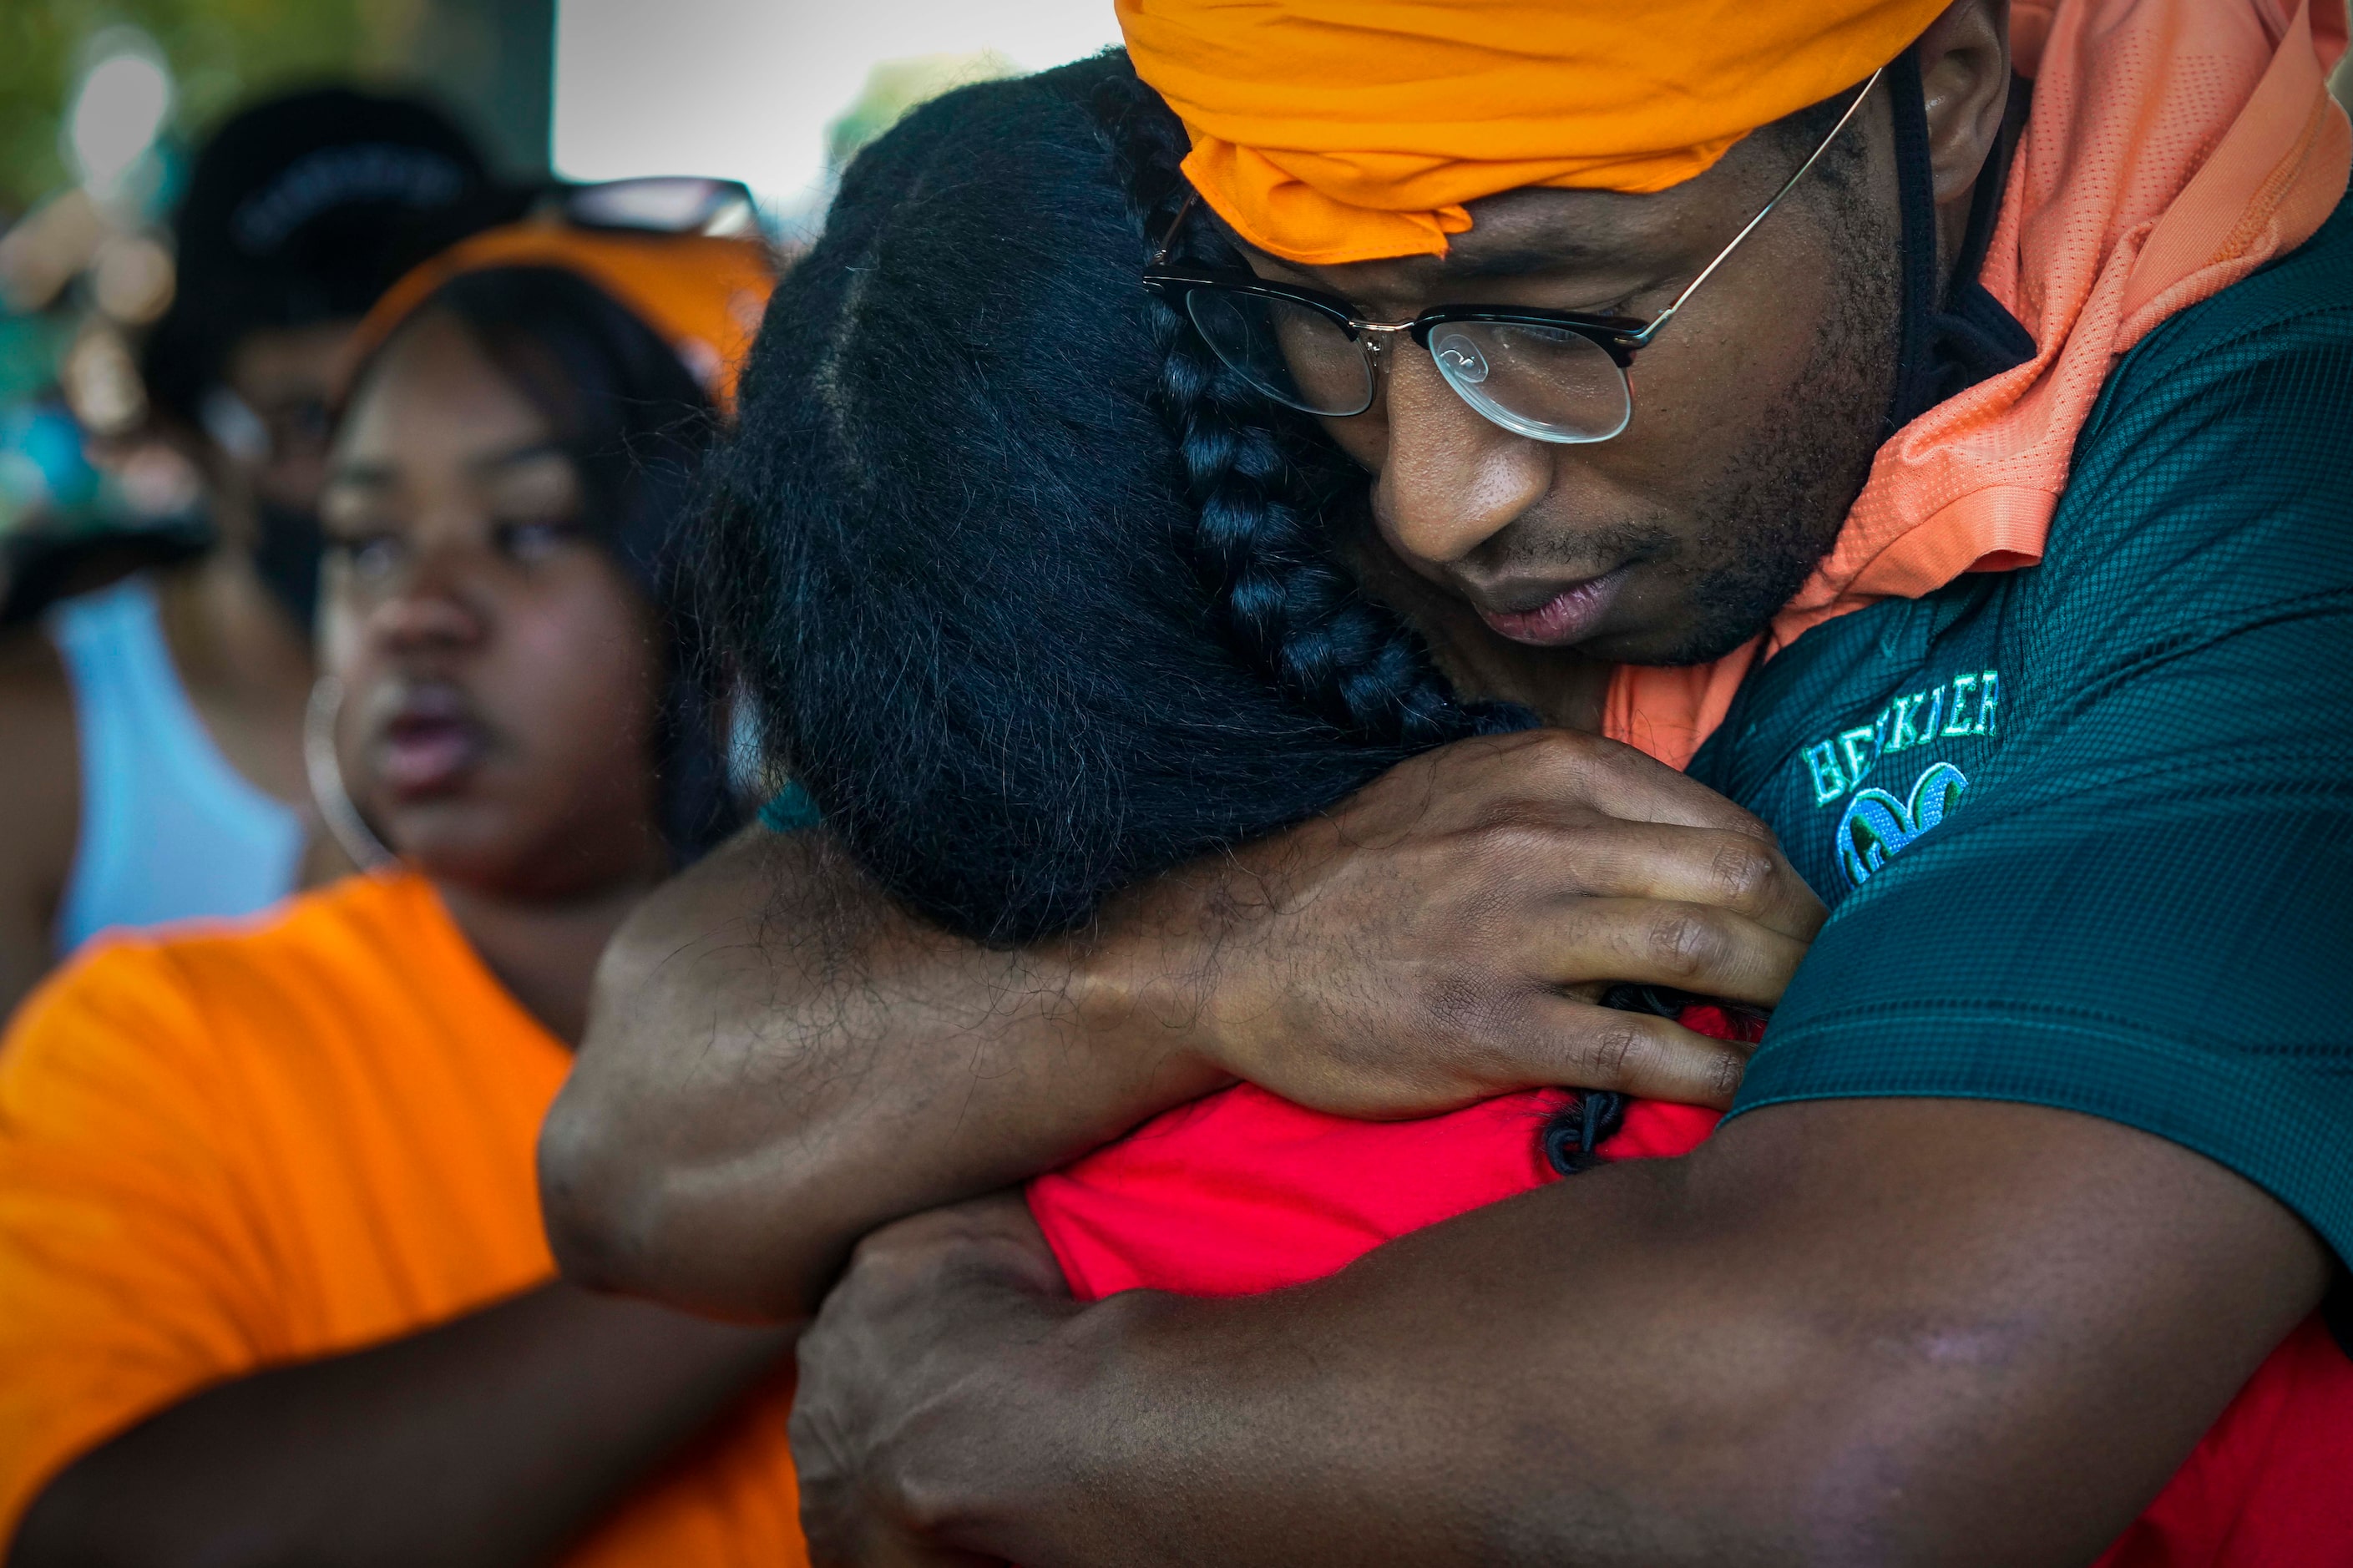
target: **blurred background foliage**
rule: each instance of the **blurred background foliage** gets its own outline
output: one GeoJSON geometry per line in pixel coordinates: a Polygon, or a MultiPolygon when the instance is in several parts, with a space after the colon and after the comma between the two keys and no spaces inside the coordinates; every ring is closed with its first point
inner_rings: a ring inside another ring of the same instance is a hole
{"type": "Polygon", "coordinates": [[[6,0],[0,4],[0,216],[20,213],[69,178],[59,148],[58,126],[90,40],[116,27],[134,27],[153,41],[169,67],[177,89],[170,133],[184,145],[237,103],[269,89],[332,79],[425,86],[448,101],[517,171],[543,168],[546,154],[546,72],[554,0],[6,0]]]}
{"type": "Polygon", "coordinates": [[[9,0],[0,6],[0,204],[18,213],[69,177],[58,137],[61,116],[79,74],[79,57],[90,39],[112,27],[134,26],[152,38],[170,65],[177,88],[172,131],[185,141],[253,92],[280,85],[348,75],[382,79],[403,76],[427,8],[424,0],[9,0]]]}
{"type": "Polygon", "coordinates": [[[453,114],[507,176],[532,179],[547,172],[555,0],[0,0],[0,626],[30,612],[49,581],[89,549],[135,537],[158,549],[190,549],[205,533],[196,477],[185,456],[152,424],[136,360],[143,335],[169,302],[176,279],[166,222],[195,143],[234,109],[279,90],[334,81],[422,92],[453,114]]]}

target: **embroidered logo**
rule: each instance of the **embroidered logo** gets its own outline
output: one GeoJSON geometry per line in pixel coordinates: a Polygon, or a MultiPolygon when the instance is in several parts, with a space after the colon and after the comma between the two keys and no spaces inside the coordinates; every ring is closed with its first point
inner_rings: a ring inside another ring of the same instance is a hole
{"type": "Polygon", "coordinates": [[[1958,674],[1942,685],[1895,698],[1872,722],[1859,725],[1806,748],[1802,754],[1816,806],[1827,807],[1861,785],[1883,756],[1954,739],[1999,737],[2000,677],[1996,669],[1958,674]]]}
{"type": "Polygon", "coordinates": [[[1849,803],[1836,830],[1839,859],[1850,880],[1858,888],[1886,864],[1887,860],[1942,821],[1969,785],[1968,778],[1954,764],[1939,762],[1927,768],[1914,784],[1908,802],[1878,788],[1859,791],[1849,803]]]}

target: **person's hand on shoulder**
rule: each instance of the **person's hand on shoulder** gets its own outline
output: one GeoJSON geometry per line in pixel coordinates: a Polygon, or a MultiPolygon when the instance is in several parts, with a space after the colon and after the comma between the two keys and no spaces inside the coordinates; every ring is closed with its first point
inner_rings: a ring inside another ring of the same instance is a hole
{"type": "Polygon", "coordinates": [[[1370,1119],[1429,1114],[1518,1089],[1556,1084],[1719,1107],[1729,1105],[1750,1047],[1707,1038],[1664,1018],[1597,1005],[1611,983],[1651,984],[1769,1009],[1779,998],[1827,913],[1759,821],[1721,796],[1633,749],[1588,735],[1551,730],[1461,742],[1401,764],[1331,814],[1229,858],[1161,879],[1109,919],[1089,971],[1153,1002],[1155,1013],[1223,1071],[1312,1108],[1370,1119]]]}

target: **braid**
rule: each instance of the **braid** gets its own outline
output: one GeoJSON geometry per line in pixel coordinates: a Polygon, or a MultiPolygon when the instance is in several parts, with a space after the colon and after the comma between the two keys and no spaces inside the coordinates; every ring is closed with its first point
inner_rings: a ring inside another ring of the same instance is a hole
{"type": "MultiPolygon", "coordinates": [[[[1197,518],[1186,548],[1218,608],[1226,639],[1284,692],[1346,732],[1398,745],[1422,746],[1535,727],[1541,721],[1519,703],[1459,702],[1416,634],[1396,613],[1366,598],[1330,554],[1329,522],[1361,489],[1361,481],[1335,454],[1227,368],[1178,313],[1155,298],[1150,300],[1155,344],[1164,355],[1158,396],[1160,412],[1178,447],[1197,518]]],[[[1131,71],[1108,76],[1096,91],[1095,113],[1112,144],[1121,184],[1147,243],[1168,231],[1189,192],[1179,167],[1185,151],[1181,123],[1131,71]]],[[[1577,1091],[1543,1127],[1538,1146],[1554,1170],[1566,1177],[1603,1163],[1597,1147],[1620,1130],[1627,1100],[1616,1092],[1577,1091]]],[[[1239,266],[1242,261],[1206,223],[1194,227],[1184,248],[1214,265],[1239,266]]]]}
{"type": "MultiPolygon", "coordinates": [[[[1362,502],[1362,480],[1325,442],[1271,405],[1215,355],[1183,317],[1155,298],[1149,301],[1155,342],[1165,357],[1156,403],[1178,449],[1196,518],[1179,544],[1209,594],[1223,640],[1286,695],[1346,733],[1385,743],[1420,747],[1535,726],[1535,716],[1515,704],[1459,702],[1417,634],[1396,613],[1366,597],[1332,552],[1332,521],[1362,502]]],[[[1167,231],[1189,190],[1178,168],[1186,149],[1182,126],[1151,89],[1124,69],[1102,81],[1092,106],[1110,144],[1132,216],[1147,241],[1167,231]]],[[[1207,223],[1192,226],[1182,247],[1197,258],[1236,267],[1242,261],[1207,223]]]]}

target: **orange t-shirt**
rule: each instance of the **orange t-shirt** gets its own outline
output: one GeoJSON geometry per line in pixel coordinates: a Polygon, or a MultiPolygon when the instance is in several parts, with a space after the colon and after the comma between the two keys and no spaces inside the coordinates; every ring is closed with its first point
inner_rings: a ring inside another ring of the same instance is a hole
{"type": "MultiPolygon", "coordinates": [[[[61,972],[29,1001],[0,1047],[0,1543],[55,1473],[103,1441],[207,1385],[278,1363],[335,1354],[417,1331],[554,1279],[540,1218],[533,1153],[539,1125],[571,1065],[571,1054],[494,981],[420,876],[357,877],[296,900],[266,921],[111,942],[61,972]]],[[[566,1559],[574,1564],[806,1564],[786,1437],[789,1373],[782,1372],[625,1500],[566,1559]]]]}

